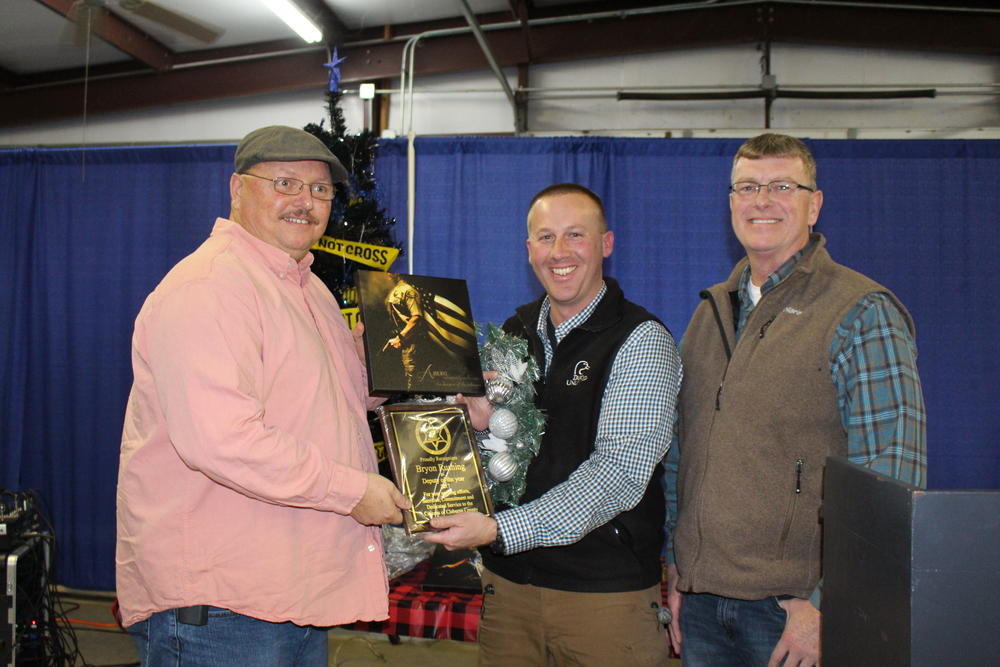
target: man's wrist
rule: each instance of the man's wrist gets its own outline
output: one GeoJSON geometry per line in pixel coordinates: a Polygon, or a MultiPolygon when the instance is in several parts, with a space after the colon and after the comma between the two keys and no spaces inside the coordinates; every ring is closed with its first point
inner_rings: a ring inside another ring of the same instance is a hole
{"type": "Polygon", "coordinates": [[[816,609],[820,609],[821,601],[821,588],[818,586],[812,593],[808,600],[816,609]]]}
{"type": "Polygon", "coordinates": [[[499,524],[494,518],[494,522],[496,525],[496,532],[494,540],[489,545],[489,550],[496,555],[505,555],[505,546],[502,534],[500,530],[499,524]]]}

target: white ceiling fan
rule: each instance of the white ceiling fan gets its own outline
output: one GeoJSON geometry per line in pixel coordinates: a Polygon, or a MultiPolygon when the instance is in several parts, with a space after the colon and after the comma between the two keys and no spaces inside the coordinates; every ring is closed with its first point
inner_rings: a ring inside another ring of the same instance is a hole
{"type": "Polygon", "coordinates": [[[76,0],[66,17],[71,21],[72,41],[80,46],[85,43],[89,35],[101,22],[109,19],[109,14],[115,14],[128,22],[128,13],[162,25],[176,32],[206,44],[215,42],[223,33],[221,29],[178,11],[173,10],[149,0],[76,0]]]}

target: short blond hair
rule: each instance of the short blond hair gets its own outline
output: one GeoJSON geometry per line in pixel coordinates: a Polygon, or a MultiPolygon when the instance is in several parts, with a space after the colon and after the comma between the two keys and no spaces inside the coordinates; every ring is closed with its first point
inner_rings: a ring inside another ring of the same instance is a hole
{"type": "Polygon", "coordinates": [[[774,133],[765,133],[749,139],[740,146],[733,160],[733,170],[735,170],[736,162],[741,158],[753,160],[768,157],[779,157],[798,158],[802,161],[808,182],[804,185],[817,188],[817,168],[815,158],[805,143],[799,139],[791,136],[774,133]]]}

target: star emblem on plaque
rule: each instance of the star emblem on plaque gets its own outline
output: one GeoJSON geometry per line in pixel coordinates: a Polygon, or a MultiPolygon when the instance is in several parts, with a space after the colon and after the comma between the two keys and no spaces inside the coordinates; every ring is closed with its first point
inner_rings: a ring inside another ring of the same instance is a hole
{"type": "Polygon", "coordinates": [[[420,447],[429,454],[436,456],[446,453],[451,446],[452,438],[451,433],[444,422],[435,415],[414,417],[420,422],[415,431],[415,436],[420,447]]]}

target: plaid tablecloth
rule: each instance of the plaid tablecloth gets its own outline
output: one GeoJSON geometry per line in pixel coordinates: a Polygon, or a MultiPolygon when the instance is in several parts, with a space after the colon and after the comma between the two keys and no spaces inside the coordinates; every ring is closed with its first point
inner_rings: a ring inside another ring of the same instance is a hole
{"type": "Polygon", "coordinates": [[[464,593],[452,591],[426,591],[422,589],[422,583],[430,565],[425,561],[412,570],[390,582],[389,605],[390,619],[380,622],[357,622],[349,628],[355,630],[391,635],[475,642],[483,596],[478,593],[464,593]]]}
{"type": "MultiPolygon", "coordinates": [[[[390,582],[389,605],[390,619],[382,622],[359,622],[347,627],[353,630],[386,634],[392,636],[405,636],[438,639],[447,639],[472,642],[477,641],[478,622],[482,605],[482,595],[452,591],[428,591],[421,588],[430,564],[425,561],[409,572],[390,582]]],[[[664,602],[667,594],[666,581],[661,585],[664,602]]]]}

